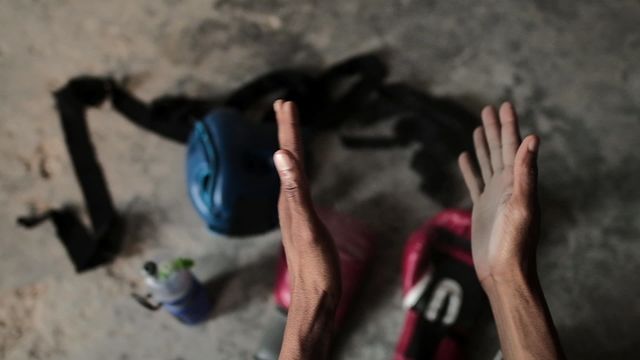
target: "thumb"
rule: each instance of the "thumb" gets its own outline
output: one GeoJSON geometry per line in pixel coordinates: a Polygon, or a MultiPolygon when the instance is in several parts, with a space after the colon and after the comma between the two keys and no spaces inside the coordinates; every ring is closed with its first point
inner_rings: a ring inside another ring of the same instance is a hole
{"type": "Polygon", "coordinates": [[[305,175],[301,169],[300,165],[293,155],[288,150],[278,150],[274,155],[273,159],[280,179],[281,187],[281,194],[291,210],[295,213],[305,215],[310,215],[312,210],[312,205],[305,175]]]}
{"type": "Polygon", "coordinates": [[[521,143],[517,151],[514,163],[514,194],[519,197],[526,199],[534,199],[537,191],[537,158],[539,143],[539,138],[535,135],[529,135],[521,143]]]}

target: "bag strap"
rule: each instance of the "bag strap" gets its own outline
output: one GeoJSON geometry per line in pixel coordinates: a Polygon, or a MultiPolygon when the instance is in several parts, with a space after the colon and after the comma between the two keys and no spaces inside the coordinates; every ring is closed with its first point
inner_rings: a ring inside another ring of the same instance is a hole
{"type": "MultiPolygon", "coordinates": [[[[90,220],[90,228],[83,224],[76,209],[70,206],[54,209],[39,215],[18,217],[17,222],[24,227],[32,228],[46,220],[51,220],[76,270],[81,272],[110,261],[117,253],[122,245],[124,222],[115,209],[105,176],[98,160],[87,123],[86,108],[97,107],[108,100],[123,117],[140,127],[173,141],[186,143],[196,121],[204,116],[213,108],[222,105],[245,112],[275,92],[283,92],[282,96],[297,102],[309,125],[319,125],[318,117],[309,116],[318,114],[317,109],[346,108],[349,102],[358,100],[373,92],[382,82],[386,70],[380,61],[368,56],[353,59],[332,68],[317,79],[301,71],[287,70],[271,72],[241,87],[230,95],[225,102],[214,99],[190,98],[183,96],[165,96],[154,100],[149,104],[144,103],[110,78],[80,76],[72,79],[64,86],[53,93],[69,156],[86,205],[90,220]],[[359,73],[361,77],[339,100],[318,102],[316,96],[320,94],[326,94],[330,87],[342,77],[359,73]]],[[[270,105],[260,121],[274,121],[274,115],[270,105]]],[[[339,120],[333,120],[332,125],[338,124],[339,120]]]]}
{"type": "Polygon", "coordinates": [[[72,261],[76,271],[84,271],[109,259],[117,251],[120,239],[112,237],[114,229],[118,228],[119,220],[101,167],[97,159],[86,121],[86,107],[100,105],[107,96],[109,85],[104,80],[96,78],[79,78],[70,81],[67,85],[54,93],[55,102],[69,155],[86,204],[90,219],[92,230],[88,229],[80,220],[74,208],[68,207],[50,211],[40,216],[24,217],[18,218],[18,222],[25,227],[32,227],[47,219],[52,219],[57,233],[72,261]]]}

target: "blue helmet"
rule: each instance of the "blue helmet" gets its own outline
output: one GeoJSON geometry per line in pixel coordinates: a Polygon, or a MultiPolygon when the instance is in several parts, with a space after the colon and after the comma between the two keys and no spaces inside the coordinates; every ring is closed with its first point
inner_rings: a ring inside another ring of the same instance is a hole
{"type": "Polygon", "coordinates": [[[277,128],[274,123],[251,124],[236,111],[225,109],[210,112],[202,121],[197,122],[188,140],[187,163],[186,169],[188,193],[197,212],[213,232],[228,235],[246,235],[260,233],[271,229],[278,224],[277,205],[279,190],[279,179],[272,160],[273,153],[278,149],[277,128]]]}

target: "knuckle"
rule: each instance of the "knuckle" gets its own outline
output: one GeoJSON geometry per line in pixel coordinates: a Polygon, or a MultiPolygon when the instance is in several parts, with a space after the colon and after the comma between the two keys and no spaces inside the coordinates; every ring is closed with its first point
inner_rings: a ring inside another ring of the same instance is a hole
{"type": "Polygon", "coordinates": [[[298,192],[299,186],[296,182],[292,181],[285,181],[287,182],[283,182],[282,187],[283,190],[286,195],[286,196],[291,197],[296,196],[297,192],[298,192]]]}
{"type": "Polygon", "coordinates": [[[502,147],[508,149],[508,150],[517,149],[518,145],[519,145],[517,141],[513,139],[508,138],[504,139],[503,137],[502,143],[502,147]]]}
{"type": "Polygon", "coordinates": [[[296,191],[299,187],[299,185],[297,181],[293,179],[286,179],[282,184],[282,188],[286,191],[296,191]]]}
{"type": "Polygon", "coordinates": [[[514,124],[515,122],[515,118],[510,114],[506,114],[501,117],[501,122],[504,124],[514,124]]]}
{"type": "Polygon", "coordinates": [[[299,189],[300,185],[300,178],[297,173],[293,171],[288,170],[280,172],[281,183],[281,187],[283,191],[288,193],[295,192],[299,189]]]}

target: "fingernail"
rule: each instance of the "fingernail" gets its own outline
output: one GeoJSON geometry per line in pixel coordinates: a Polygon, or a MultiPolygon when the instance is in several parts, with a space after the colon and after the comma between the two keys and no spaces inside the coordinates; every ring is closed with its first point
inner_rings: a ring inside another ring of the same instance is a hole
{"type": "Polygon", "coordinates": [[[276,167],[279,171],[283,171],[290,170],[293,166],[292,162],[289,156],[284,154],[280,152],[276,152],[274,156],[274,162],[276,167]]]}
{"type": "Polygon", "coordinates": [[[529,151],[532,152],[536,152],[536,151],[538,147],[538,142],[539,142],[537,137],[534,137],[533,139],[529,141],[528,148],[529,151]]]}
{"type": "Polygon", "coordinates": [[[281,101],[280,99],[276,100],[275,100],[273,104],[273,108],[276,113],[279,109],[279,106],[281,101]]]}
{"type": "Polygon", "coordinates": [[[285,113],[290,114],[292,113],[292,104],[294,104],[290,101],[284,101],[282,105],[283,110],[285,113]]]}

